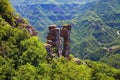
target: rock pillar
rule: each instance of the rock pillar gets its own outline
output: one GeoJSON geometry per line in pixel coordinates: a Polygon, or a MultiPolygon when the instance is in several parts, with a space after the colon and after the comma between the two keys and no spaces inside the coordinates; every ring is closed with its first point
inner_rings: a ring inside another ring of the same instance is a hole
{"type": "Polygon", "coordinates": [[[60,29],[58,28],[54,25],[50,25],[49,28],[49,30],[47,38],[47,43],[51,45],[53,49],[56,49],[56,52],[58,57],[62,56],[62,46],[60,36],[60,29]]]}
{"type": "Polygon", "coordinates": [[[60,36],[63,37],[63,56],[69,59],[70,49],[70,35],[71,29],[71,25],[65,24],[67,25],[63,25],[63,29],[62,27],[60,36]]]}

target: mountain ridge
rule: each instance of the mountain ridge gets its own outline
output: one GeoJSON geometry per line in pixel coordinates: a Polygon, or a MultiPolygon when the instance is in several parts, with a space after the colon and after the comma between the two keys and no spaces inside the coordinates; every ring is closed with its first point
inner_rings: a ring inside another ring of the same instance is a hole
{"type": "Polygon", "coordinates": [[[10,0],[12,4],[17,6],[28,5],[42,4],[58,4],[56,5],[63,4],[84,4],[90,2],[97,1],[95,0],[70,0],[72,1],[66,0],[37,0],[39,1],[32,0],[28,1],[22,0],[13,1],[15,0],[10,0]],[[16,5],[17,3],[18,5],[16,5]],[[18,3],[19,3],[20,4],[18,4],[18,3]]]}

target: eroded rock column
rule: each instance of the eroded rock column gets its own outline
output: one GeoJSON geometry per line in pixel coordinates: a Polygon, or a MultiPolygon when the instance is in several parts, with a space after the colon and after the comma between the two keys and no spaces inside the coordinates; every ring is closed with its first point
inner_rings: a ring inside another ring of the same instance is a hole
{"type": "Polygon", "coordinates": [[[70,51],[70,35],[71,29],[71,25],[67,24],[62,26],[64,27],[61,29],[61,33],[60,36],[63,37],[63,53],[62,53],[64,57],[68,58],[67,59],[71,58],[69,57],[70,51]]]}
{"type": "Polygon", "coordinates": [[[60,33],[60,29],[58,28],[54,25],[50,25],[49,28],[49,30],[47,38],[47,43],[51,45],[53,49],[56,49],[56,52],[58,57],[62,56],[62,45],[61,47],[62,43],[61,45],[60,33]]]}

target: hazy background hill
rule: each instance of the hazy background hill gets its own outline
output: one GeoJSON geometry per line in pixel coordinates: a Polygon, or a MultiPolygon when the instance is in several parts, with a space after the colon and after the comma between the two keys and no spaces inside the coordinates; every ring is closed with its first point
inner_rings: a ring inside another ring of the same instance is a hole
{"type": "Polygon", "coordinates": [[[74,38],[75,35],[75,39],[72,40],[75,42],[77,42],[72,49],[73,49],[74,53],[76,50],[76,56],[78,56],[84,59],[98,60],[103,61],[110,64],[110,65],[118,67],[120,63],[118,62],[117,61],[120,54],[120,46],[119,48],[120,42],[119,34],[120,26],[120,4],[119,6],[120,2],[119,0],[101,0],[94,2],[85,4],[80,7],[82,8],[78,10],[80,13],[80,10],[82,10],[81,13],[74,18],[72,22],[76,25],[77,28],[73,30],[73,34],[76,34],[72,36],[74,38]],[[115,58],[112,58],[113,57],[115,58]]]}
{"type": "Polygon", "coordinates": [[[29,1],[24,0],[20,0],[14,1],[16,0],[10,0],[14,7],[16,8],[17,12],[19,12],[23,17],[27,18],[32,25],[35,26],[36,29],[42,31],[43,31],[45,27],[51,24],[55,24],[55,23],[59,21],[57,20],[68,20],[72,19],[75,15],[76,14],[78,14],[78,11],[75,11],[80,8],[80,6],[86,3],[92,2],[96,0],[69,0],[71,1],[67,0],[36,0],[38,1],[34,0],[27,0],[29,1]]]}
{"type": "Polygon", "coordinates": [[[11,4],[18,6],[19,4],[19,6],[26,5],[40,4],[82,4],[94,1],[96,0],[36,0],[38,1],[34,0],[27,0],[29,1],[24,0],[20,0],[14,1],[16,0],[9,0],[13,3],[11,4]],[[18,2],[18,5],[17,4],[18,2]]]}
{"type": "Polygon", "coordinates": [[[72,26],[71,43],[71,53],[75,54],[73,55],[75,56],[84,59],[88,59],[98,61],[102,61],[107,63],[115,67],[119,68],[120,61],[119,63],[118,61],[120,54],[120,40],[119,36],[120,32],[120,1],[118,0],[72,0],[68,2],[67,4],[68,0],[51,0],[32,1],[34,0],[27,1],[23,0],[19,1],[20,0],[15,1],[11,0],[12,3],[16,9],[16,11],[20,13],[21,15],[22,16],[28,19],[31,24],[39,31],[40,31],[40,35],[39,35],[41,39],[45,39],[46,34],[48,25],[55,24],[62,26],[64,23],[68,23],[72,24],[73,28],[72,26]],[[111,57],[114,56],[114,58],[111,57]]]}

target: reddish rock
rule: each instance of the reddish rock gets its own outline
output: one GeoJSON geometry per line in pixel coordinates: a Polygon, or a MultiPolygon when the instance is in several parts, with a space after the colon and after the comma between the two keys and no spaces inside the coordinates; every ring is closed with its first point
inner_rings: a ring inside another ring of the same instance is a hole
{"type": "Polygon", "coordinates": [[[23,18],[19,17],[17,17],[16,19],[15,17],[15,22],[16,26],[19,26],[21,28],[19,29],[26,28],[27,29],[31,36],[37,36],[37,32],[36,32],[35,28],[34,28],[30,25],[26,23],[25,22],[23,18]]]}
{"type": "Polygon", "coordinates": [[[62,27],[60,36],[63,37],[63,41],[64,39],[63,44],[63,56],[67,58],[68,60],[70,58],[69,53],[70,55],[70,37],[71,25],[63,25],[63,29],[62,27]]]}
{"type": "Polygon", "coordinates": [[[56,52],[58,56],[58,57],[62,56],[62,49],[60,35],[60,29],[58,28],[54,25],[50,25],[49,27],[49,31],[47,37],[47,43],[50,44],[51,44],[52,48],[56,49],[55,48],[57,49],[57,52],[56,52]],[[49,43],[49,41],[50,41],[50,42],[49,43]]]}

